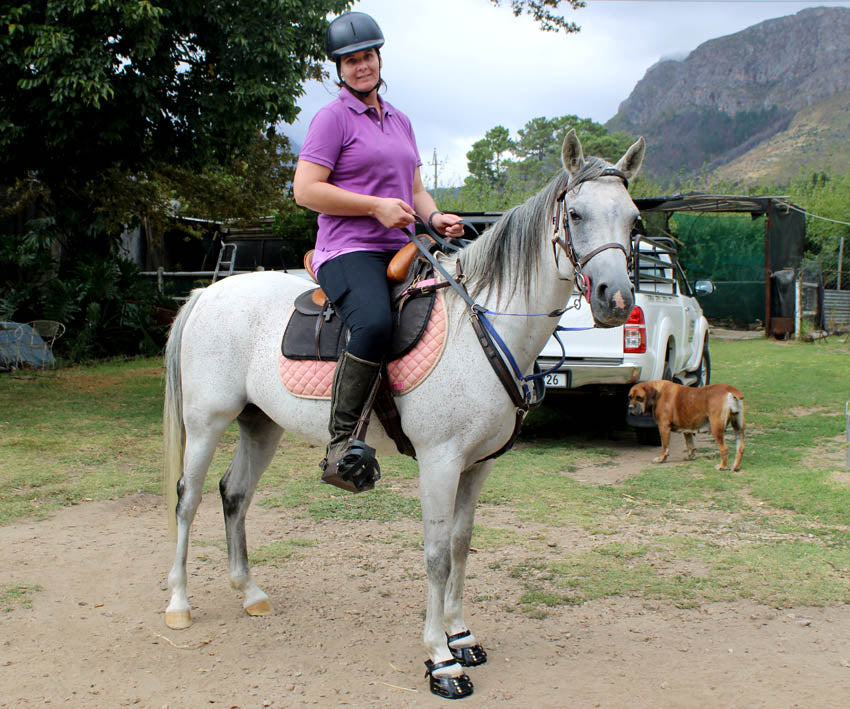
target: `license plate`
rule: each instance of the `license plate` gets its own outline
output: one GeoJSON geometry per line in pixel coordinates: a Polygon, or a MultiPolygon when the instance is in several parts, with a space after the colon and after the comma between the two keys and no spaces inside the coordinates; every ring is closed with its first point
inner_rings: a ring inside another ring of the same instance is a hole
{"type": "Polygon", "coordinates": [[[544,381],[547,388],[569,388],[570,384],[570,371],[564,372],[557,372],[546,374],[544,377],[544,381]]]}

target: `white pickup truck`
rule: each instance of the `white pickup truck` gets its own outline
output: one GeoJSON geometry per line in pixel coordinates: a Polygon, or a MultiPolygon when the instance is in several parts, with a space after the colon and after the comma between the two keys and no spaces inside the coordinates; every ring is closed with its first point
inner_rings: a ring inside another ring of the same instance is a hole
{"type": "MultiPolygon", "coordinates": [[[[563,363],[545,377],[548,400],[580,392],[623,394],[616,397],[629,424],[634,426],[641,442],[656,443],[658,434],[651,417],[635,417],[627,413],[625,394],[635,382],[666,379],[687,385],[700,386],[710,383],[709,331],[708,323],[695,296],[713,292],[711,281],[697,281],[692,290],[678,262],[675,242],[671,238],[640,236],[636,243],[638,258],[633,280],[635,287],[635,306],[626,324],[612,328],[594,328],[589,305],[577,296],[571,300],[570,307],[559,320],[564,328],[582,328],[559,333],[567,355],[563,363]]],[[[547,343],[537,360],[540,370],[545,371],[557,365],[563,354],[554,336],[547,343]]]]}

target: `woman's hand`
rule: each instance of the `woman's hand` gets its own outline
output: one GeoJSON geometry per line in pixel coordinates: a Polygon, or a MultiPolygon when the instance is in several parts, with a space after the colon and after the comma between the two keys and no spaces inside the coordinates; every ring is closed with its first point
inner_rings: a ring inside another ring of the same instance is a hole
{"type": "Polygon", "coordinates": [[[462,237],[464,233],[462,218],[457,215],[449,213],[442,213],[438,212],[431,217],[431,226],[442,235],[449,237],[462,237]]]}
{"type": "Polygon", "coordinates": [[[376,198],[376,202],[371,216],[375,218],[385,227],[389,229],[394,228],[403,228],[408,226],[414,222],[414,212],[411,206],[402,200],[395,198],[376,198]]]}

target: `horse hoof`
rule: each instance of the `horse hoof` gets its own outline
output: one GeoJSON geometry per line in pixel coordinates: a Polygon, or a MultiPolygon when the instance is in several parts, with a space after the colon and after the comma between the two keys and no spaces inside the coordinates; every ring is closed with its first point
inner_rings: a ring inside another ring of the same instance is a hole
{"type": "Polygon", "coordinates": [[[250,616],[258,617],[259,616],[266,616],[273,613],[273,608],[271,602],[267,599],[263,599],[247,606],[245,608],[246,613],[250,616]]]}
{"type": "Polygon", "coordinates": [[[447,640],[450,651],[457,662],[461,665],[467,667],[477,666],[487,662],[487,654],[483,647],[478,643],[473,646],[459,647],[452,647],[451,643],[471,636],[471,632],[467,630],[451,636],[447,635],[447,640]]]}
{"type": "Polygon", "coordinates": [[[188,610],[170,611],[166,611],[166,615],[165,620],[167,627],[176,630],[188,629],[192,624],[191,612],[188,610]]]}
{"type": "Polygon", "coordinates": [[[456,660],[452,659],[434,664],[430,659],[425,661],[427,670],[425,675],[429,680],[429,688],[432,693],[440,697],[448,699],[459,699],[473,694],[473,685],[468,675],[464,674],[455,677],[437,676],[433,676],[433,671],[455,664],[456,660]]]}

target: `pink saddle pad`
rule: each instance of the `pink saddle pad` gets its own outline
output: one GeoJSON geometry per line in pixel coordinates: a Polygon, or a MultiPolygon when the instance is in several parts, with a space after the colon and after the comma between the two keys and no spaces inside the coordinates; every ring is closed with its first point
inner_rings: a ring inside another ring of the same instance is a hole
{"type": "MultiPolygon", "coordinates": [[[[443,294],[438,292],[434,304],[429,322],[421,339],[408,354],[389,363],[387,367],[392,392],[396,395],[405,394],[422,382],[433,370],[442,355],[446,343],[447,320],[443,294]]],[[[329,399],[336,362],[332,361],[297,360],[287,358],[279,354],[279,375],[284,388],[295,396],[304,398],[329,399]]]]}

